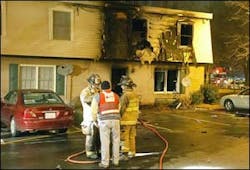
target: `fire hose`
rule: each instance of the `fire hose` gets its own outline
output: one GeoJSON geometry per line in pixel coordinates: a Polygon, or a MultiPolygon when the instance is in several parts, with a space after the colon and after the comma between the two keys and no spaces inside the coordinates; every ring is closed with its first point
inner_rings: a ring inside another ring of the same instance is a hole
{"type": "MultiPolygon", "coordinates": [[[[139,121],[142,125],[143,126],[148,129],[155,133],[165,144],[165,147],[161,155],[159,162],[159,166],[160,168],[158,169],[163,169],[163,160],[168,148],[168,143],[166,139],[152,126],[154,125],[149,124],[144,121],[140,119],[138,119],[139,121]]],[[[66,158],[68,159],[64,160],[72,163],[85,164],[90,164],[100,162],[97,160],[86,161],[74,160],[73,158],[85,153],[85,149],[84,151],[79,152],[71,155],[66,158]]]]}
{"type": "Polygon", "coordinates": [[[168,143],[166,139],[154,128],[153,127],[152,125],[147,123],[140,119],[138,119],[143,126],[147,128],[153,132],[159,137],[160,137],[161,140],[165,143],[165,147],[161,155],[159,162],[159,167],[160,165],[159,169],[163,169],[163,160],[168,148],[168,143]]]}

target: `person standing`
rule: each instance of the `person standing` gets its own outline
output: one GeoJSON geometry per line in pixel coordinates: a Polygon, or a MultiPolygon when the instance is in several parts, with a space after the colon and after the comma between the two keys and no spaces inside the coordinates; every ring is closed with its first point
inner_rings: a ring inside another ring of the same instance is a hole
{"type": "Polygon", "coordinates": [[[132,79],[127,76],[123,75],[121,78],[120,83],[117,84],[122,86],[121,87],[123,92],[122,95],[120,99],[120,108],[121,122],[120,120],[121,128],[121,160],[128,160],[130,156],[131,157],[134,157],[136,153],[136,126],[139,113],[139,96],[135,93],[133,89],[136,85],[137,84],[133,83],[132,79]]]}
{"type": "Polygon", "coordinates": [[[91,106],[93,115],[93,120],[98,121],[99,130],[100,134],[101,146],[101,161],[98,165],[103,168],[107,168],[109,167],[110,155],[110,141],[112,144],[112,157],[113,163],[116,167],[117,166],[119,165],[119,161],[120,139],[120,124],[119,103],[119,97],[115,92],[111,91],[110,81],[103,81],[101,85],[101,87],[102,91],[98,94],[94,96],[91,106]],[[110,140],[111,137],[111,142],[110,140]]]}
{"type": "Polygon", "coordinates": [[[94,95],[99,93],[100,91],[101,77],[97,74],[93,74],[89,76],[87,80],[89,84],[88,85],[88,86],[81,91],[80,95],[80,99],[83,109],[83,121],[81,122],[82,132],[86,136],[85,145],[86,154],[87,158],[93,159],[97,159],[98,157],[99,152],[100,148],[100,144],[99,131],[96,124],[95,123],[92,118],[91,105],[92,100],[94,95]]]}

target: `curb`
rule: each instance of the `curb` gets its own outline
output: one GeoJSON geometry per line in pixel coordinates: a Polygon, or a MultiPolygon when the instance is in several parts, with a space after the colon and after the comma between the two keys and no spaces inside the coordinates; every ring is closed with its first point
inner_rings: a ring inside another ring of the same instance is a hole
{"type": "Polygon", "coordinates": [[[10,137],[11,135],[11,133],[9,132],[3,132],[5,133],[1,132],[1,139],[4,138],[10,137]]]}
{"type": "Polygon", "coordinates": [[[1,128],[1,138],[10,137],[11,135],[10,130],[7,128],[1,128]]]}

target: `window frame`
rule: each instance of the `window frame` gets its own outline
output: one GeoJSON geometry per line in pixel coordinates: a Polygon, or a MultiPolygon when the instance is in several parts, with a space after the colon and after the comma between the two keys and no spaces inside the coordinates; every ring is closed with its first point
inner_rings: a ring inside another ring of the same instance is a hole
{"type": "Polygon", "coordinates": [[[194,33],[194,25],[192,21],[177,21],[177,29],[178,43],[178,47],[181,48],[192,48],[194,33]],[[183,37],[191,37],[191,44],[186,45],[182,45],[181,42],[182,35],[181,32],[182,25],[191,25],[192,27],[192,36],[186,35],[183,37]]]}
{"type": "Polygon", "coordinates": [[[73,23],[74,23],[73,18],[74,20],[74,11],[75,10],[64,7],[57,7],[53,8],[50,8],[49,11],[49,40],[58,41],[72,41],[73,39],[74,31],[73,33],[74,28],[73,23]],[[53,15],[54,11],[63,12],[69,12],[70,14],[70,39],[68,40],[62,40],[54,39],[53,30],[54,29],[53,26],[53,19],[54,21],[53,15]]]}
{"type": "Polygon", "coordinates": [[[54,73],[53,78],[54,76],[53,85],[53,89],[50,90],[56,91],[56,65],[41,65],[25,64],[20,64],[19,67],[19,84],[22,89],[21,84],[22,80],[21,71],[21,67],[35,67],[36,72],[35,75],[36,73],[35,78],[35,88],[38,89],[39,89],[39,68],[44,67],[52,67],[54,72],[53,75],[54,73]]]}
{"type": "Polygon", "coordinates": [[[155,77],[156,79],[155,74],[157,72],[164,72],[164,81],[163,85],[164,83],[163,91],[155,91],[155,88],[156,84],[154,83],[154,93],[157,94],[161,94],[165,93],[169,94],[176,93],[181,93],[180,74],[181,74],[180,70],[181,71],[180,69],[176,69],[172,68],[166,69],[156,68],[154,71],[154,80],[155,82],[155,77]],[[177,71],[177,78],[176,87],[176,91],[167,91],[167,87],[168,83],[167,80],[169,72],[170,71],[175,71],[173,70],[177,71]]]}

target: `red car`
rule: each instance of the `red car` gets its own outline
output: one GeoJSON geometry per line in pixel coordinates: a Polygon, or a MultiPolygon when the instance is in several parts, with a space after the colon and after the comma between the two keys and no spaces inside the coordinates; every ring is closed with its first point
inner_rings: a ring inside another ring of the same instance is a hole
{"type": "Polygon", "coordinates": [[[46,130],[56,130],[60,133],[66,132],[68,128],[72,125],[73,121],[73,109],[65,104],[63,100],[54,92],[50,90],[26,89],[20,90],[14,90],[9,92],[4,98],[1,102],[1,122],[9,127],[10,127],[11,135],[14,136],[18,136],[21,132],[30,131],[35,132],[33,131],[46,130]]]}

